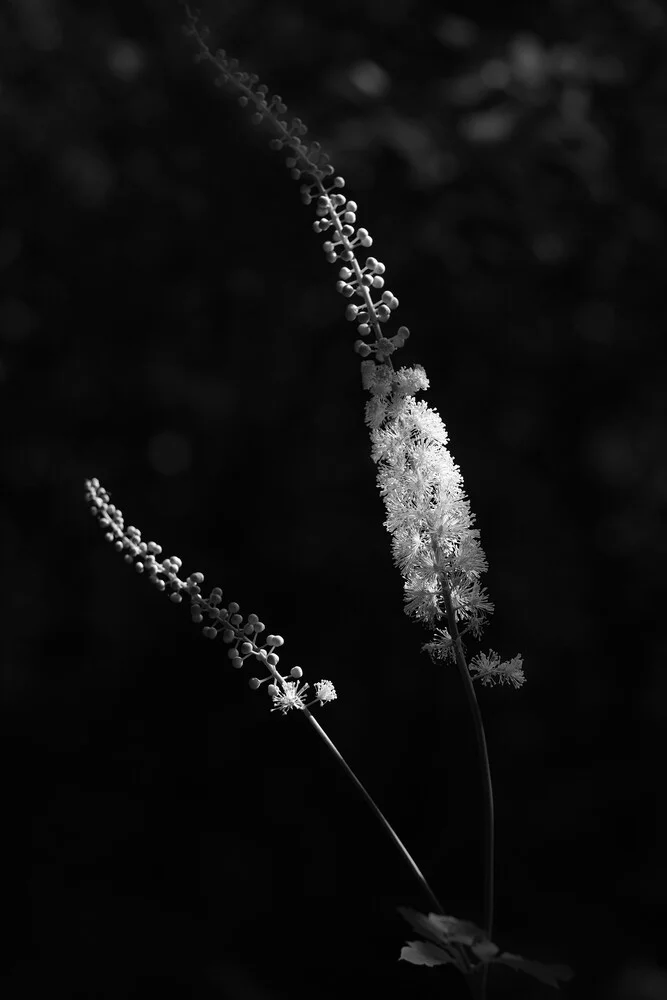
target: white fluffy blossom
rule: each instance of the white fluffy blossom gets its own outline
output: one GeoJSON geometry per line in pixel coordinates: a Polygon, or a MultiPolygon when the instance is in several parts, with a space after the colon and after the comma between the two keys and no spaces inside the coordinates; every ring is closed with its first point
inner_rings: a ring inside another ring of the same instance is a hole
{"type": "MultiPolygon", "coordinates": [[[[378,465],[377,483],[388,514],[384,524],[392,536],[392,556],[404,579],[405,613],[431,626],[447,616],[443,591],[445,587],[461,634],[470,631],[479,638],[486,614],[494,609],[480,580],[488,566],[459,470],[448,449],[448,435],[440,415],[423,401],[415,401],[414,394],[430,385],[422,366],[394,371],[389,364],[362,363],[362,382],[372,397],[366,408],[366,421],[370,429],[373,461],[378,465]]],[[[484,683],[509,680],[517,687],[524,681],[520,657],[503,664],[495,653],[491,659],[482,655],[469,666],[484,683]]],[[[453,643],[448,631],[439,630],[432,643],[425,645],[433,657],[447,658],[453,656],[453,643]]]]}
{"type": "Polygon", "coordinates": [[[446,579],[457,619],[479,618],[493,607],[480,583],[480,577],[487,565],[463,486],[462,476],[447,447],[448,434],[439,414],[424,402],[415,400],[414,392],[429,385],[423,368],[395,372],[390,392],[384,371],[374,382],[370,370],[365,379],[372,391],[377,384],[385,418],[380,426],[371,426],[372,457],[378,466],[377,482],[387,511],[385,526],[392,536],[393,560],[405,578],[405,612],[432,625],[445,615],[442,594],[442,579],[446,579]]]}

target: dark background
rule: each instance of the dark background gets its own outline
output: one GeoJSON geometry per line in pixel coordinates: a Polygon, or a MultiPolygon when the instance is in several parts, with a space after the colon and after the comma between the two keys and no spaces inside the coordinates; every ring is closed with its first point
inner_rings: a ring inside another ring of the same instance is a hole
{"type": "MultiPolygon", "coordinates": [[[[189,619],[116,556],[85,507],[83,478],[97,475],[132,523],[239,604],[286,638],[280,665],[335,682],[340,699],[316,715],[410,849],[450,914],[482,922],[482,807],[475,744],[463,691],[452,666],[437,670],[420,648],[431,634],[406,617],[368,447],[355,336],[297,185],[237,104],[193,58],[177,3],[14,0],[0,14],[0,365],[2,445],[4,879],[3,997],[341,998],[391,990],[410,998],[466,995],[458,973],[397,962],[401,946],[415,936],[394,907],[430,908],[407,868],[331,754],[302,717],[269,712],[269,703],[189,619]]],[[[524,656],[525,687],[479,688],[494,776],[497,824],[496,942],[511,953],[574,966],[578,976],[561,992],[574,998],[657,1000],[667,996],[667,883],[664,779],[667,684],[664,620],[667,488],[664,339],[667,158],[667,10],[654,1],[483,3],[218,1],[202,4],[214,37],[306,121],[347,181],[411,336],[396,364],[422,363],[432,383],[425,397],[447,424],[490,565],[486,585],[497,607],[480,647],[524,656]]],[[[552,992],[523,974],[492,969],[490,997],[541,998],[552,992]]]]}

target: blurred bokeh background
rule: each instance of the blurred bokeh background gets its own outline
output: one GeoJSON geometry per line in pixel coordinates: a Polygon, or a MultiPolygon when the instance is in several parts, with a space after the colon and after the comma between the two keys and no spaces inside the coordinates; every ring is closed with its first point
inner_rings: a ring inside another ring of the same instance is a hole
{"type": "MultiPolygon", "coordinates": [[[[131,523],[194,571],[286,638],[281,664],[336,683],[340,699],[317,716],[402,837],[451,914],[481,922],[482,791],[465,697],[453,667],[438,671],[420,647],[431,635],[406,617],[369,453],[355,335],[296,183],[207,65],[195,65],[176,0],[14,0],[0,12],[0,386],[3,594],[4,882],[2,997],[341,998],[392,989],[408,997],[467,996],[457,973],[398,963],[399,948],[414,935],[394,907],[429,909],[408,869],[323,743],[297,713],[281,717],[195,626],[116,555],[85,507],[84,477],[98,476],[131,523]]],[[[348,185],[412,336],[396,362],[423,364],[432,383],[426,397],[448,426],[490,566],[486,584],[496,607],[480,648],[524,657],[525,687],[479,689],[495,784],[497,831],[496,942],[507,951],[576,968],[564,995],[589,1000],[657,1000],[667,997],[665,557],[667,484],[666,356],[667,8],[654,0],[503,2],[201,0],[212,36],[304,119],[348,185]]],[[[505,968],[492,971],[490,997],[538,1000],[551,990],[505,968]]]]}

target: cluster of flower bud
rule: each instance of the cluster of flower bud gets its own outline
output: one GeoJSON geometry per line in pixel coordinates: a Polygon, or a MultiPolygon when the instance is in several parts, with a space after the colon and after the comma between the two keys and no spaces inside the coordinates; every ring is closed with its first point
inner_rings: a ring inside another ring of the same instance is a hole
{"type": "Polygon", "coordinates": [[[238,60],[229,57],[224,49],[220,48],[213,53],[205,42],[210,30],[199,24],[200,11],[184,3],[187,22],[183,29],[185,34],[196,42],[199,50],[195,56],[196,61],[210,61],[220,73],[215,81],[217,85],[230,84],[241,92],[237,100],[242,107],[252,106],[254,110],[251,119],[257,126],[266,120],[278,134],[269,144],[276,150],[288,149],[290,153],[285,162],[294,179],[300,179],[304,173],[314,177],[314,183],[309,186],[325,192],[324,179],[334,173],[328,156],[317,142],[312,142],[307,145],[300,141],[308,132],[307,127],[300,118],[294,117],[289,124],[281,117],[288,109],[279,95],[270,96],[266,85],[260,84],[258,76],[240,70],[238,60]]]}
{"type": "MultiPolygon", "coordinates": [[[[320,195],[317,210],[318,219],[313,225],[315,233],[322,233],[334,228],[331,238],[324,242],[323,249],[329,262],[342,261],[344,266],[340,269],[336,290],[346,298],[359,297],[361,304],[351,303],[347,306],[345,314],[347,321],[356,322],[360,338],[368,338],[374,331],[377,342],[369,345],[359,338],[354,345],[355,351],[365,358],[374,353],[379,361],[383,362],[397,349],[403,346],[409,335],[409,329],[402,325],[393,337],[385,337],[379,326],[387,321],[399,304],[398,298],[386,288],[375,301],[371,295],[384,287],[385,265],[374,257],[367,257],[365,264],[361,267],[354,253],[355,247],[369,248],[373,242],[366,228],[354,228],[358,204],[341,194],[326,194],[320,195]]],[[[344,187],[343,177],[334,177],[334,187],[344,187]]]]}
{"type": "Polygon", "coordinates": [[[324,704],[338,697],[332,683],[323,679],[315,684],[316,697],[306,704],[303,697],[310,684],[297,684],[304,674],[299,666],[291,668],[289,680],[278,671],[279,656],[274,651],[284,643],[282,636],[269,634],[261,645],[257,640],[266,627],[256,614],[249,614],[245,622],[236,601],[222,607],[222,589],[214,587],[206,598],[200,590],[205,576],[199,572],[191,574],[184,581],[178,576],[183,561],[176,555],[158,561],[163,549],[154,542],[143,542],[140,530],[133,526],[125,526],[122,511],[110,502],[110,495],[101,485],[97,477],[86,481],[86,497],[92,513],[105,531],[105,537],[118,552],[124,552],[124,560],[142,574],[147,572],[150,580],[159,591],[169,590],[170,601],[179,604],[183,600],[182,591],[190,597],[192,621],[198,624],[208,620],[201,630],[206,638],[215,639],[221,632],[223,642],[229,646],[227,654],[232,666],[240,669],[248,657],[255,657],[269,672],[262,679],[251,677],[249,687],[255,691],[268,681],[268,692],[276,710],[285,712],[292,708],[305,709],[317,703],[324,704]]]}
{"type": "Polygon", "coordinates": [[[373,242],[366,228],[355,228],[357,204],[334,192],[345,186],[344,177],[336,176],[328,156],[317,142],[305,144],[301,141],[308,131],[302,120],[296,117],[289,123],[282,118],[288,109],[279,95],[270,96],[266,86],[258,83],[258,76],[239,70],[238,60],[229,58],[224,49],[219,49],[213,54],[205,41],[209,31],[198,24],[199,10],[191,11],[188,4],[184,3],[187,20],[184,32],[196,41],[199,49],[195,58],[212,62],[220,73],[215,82],[219,84],[230,84],[241,92],[238,100],[242,107],[253,105],[252,122],[258,125],[266,120],[279,135],[270,141],[271,148],[278,150],[288,149],[286,164],[293,178],[299,180],[305,175],[312,179],[300,187],[302,199],[307,206],[317,198],[317,219],[313,229],[318,233],[332,231],[322,247],[330,263],[343,262],[338,289],[345,297],[359,296],[363,305],[350,304],[346,311],[347,320],[356,321],[360,338],[375,334],[375,344],[368,344],[362,338],[355,341],[354,350],[364,358],[374,354],[379,362],[387,360],[394,351],[402,346],[409,335],[408,328],[402,325],[393,337],[386,337],[381,328],[398,306],[398,299],[387,289],[374,301],[370,291],[382,289],[384,266],[373,258],[368,258],[366,267],[360,268],[354,253],[356,247],[369,248],[373,242]]]}

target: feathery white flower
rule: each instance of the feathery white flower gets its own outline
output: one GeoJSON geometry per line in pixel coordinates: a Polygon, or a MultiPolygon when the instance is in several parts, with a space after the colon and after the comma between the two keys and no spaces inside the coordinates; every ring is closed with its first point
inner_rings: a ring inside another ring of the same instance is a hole
{"type": "Polygon", "coordinates": [[[489,654],[479,653],[469,664],[470,671],[476,673],[475,681],[481,679],[483,685],[489,685],[497,681],[502,684],[506,682],[510,683],[516,688],[520,688],[525,681],[525,677],[522,667],[522,656],[517,656],[509,661],[501,662],[500,656],[492,650],[489,650],[489,654]]]}
{"type": "Polygon", "coordinates": [[[432,625],[445,614],[442,605],[442,577],[446,579],[457,618],[480,620],[483,613],[494,608],[478,579],[488,567],[464,490],[461,473],[447,448],[448,435],[440,415],[423,401],[416,401],[413,393],[428,386],[428,379],[422,367],[394,372],[392,382],[388,385],[387,366],[376,366],[367,361],[361,377],[376,399],[380,399],[385,420],[377,427],[375,419],[370,420],[373,459],[379,467],[377,481],[387,512],[385,527],[393,535],[392,548],[395,563],[405,578],[405,612],[432,625]]]}

